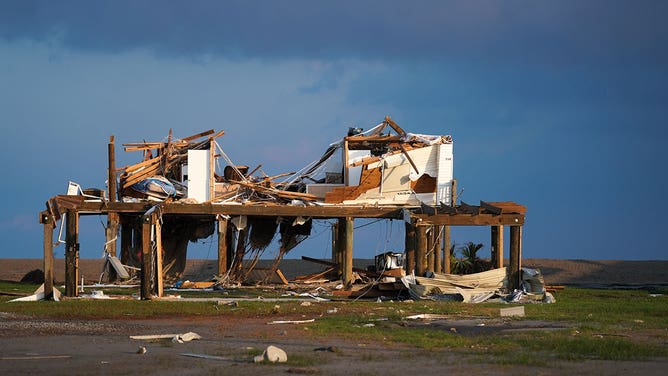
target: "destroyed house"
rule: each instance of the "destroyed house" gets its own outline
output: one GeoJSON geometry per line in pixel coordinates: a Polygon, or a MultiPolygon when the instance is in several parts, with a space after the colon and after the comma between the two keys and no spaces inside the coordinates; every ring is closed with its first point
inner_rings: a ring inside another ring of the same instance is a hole
{"type": "Polygon", "coordinates": [[[106,214],[108,218],[105,249],[112,264],[128,266],[141,271],[143,297],[161,296],[163,282],[177,280],[184,271],[188,242],[218,234],[218,276],[229,281],[243,281],[252,267],[276,237],[280,248],[274,269],[285,254],[310,235],[312,220],[337,219],[337,231],[333,242],[332,261],[345,283],[350,283],[352,274],[352,223],[355,218],[386,218],[406,221],[406,271],[421,274],[428,270],[448,270],[449,257],[444,257],[445,247],[437,252],[425,252],[428,245],[433,249],[436,235],[446,233],[427,229],[456,225],[492,226],[495,261],[500,268],[503,264],[503,225],[511,228],[511,263],[515,273],[519,271],[521,226],[524,222],[525,207],[511,202],[481,202],[479,207],[456,202],[456,181],[453,177],[453,142],[451,136],[408,133],[387,116],[380,124],[366,131],[351,127],[347,135],[328,147],[320,159],[296,172],[267,176],[261,165],[251,168],[232,160],[217,141],[225,132],[211,130],[180,139],[173,137],[171,129],[165,141],[122,144],[126,152],[141,153],[141,161],[116,169],[114,137],[110,139],[108,151],[109,165],[108,196],[101,190],[71,190],[48,200],[47,208],[39,218],[45,229],[45,274],[52,256],[49,245],[57,222],[66,229],[66,295],[76,294],[78,247],[78,215],[106,214]],[[116,237],[120,238],[120,261],[117,257],[116,237]],[[427,242],[427,233],[434,238],[427,242]]]}

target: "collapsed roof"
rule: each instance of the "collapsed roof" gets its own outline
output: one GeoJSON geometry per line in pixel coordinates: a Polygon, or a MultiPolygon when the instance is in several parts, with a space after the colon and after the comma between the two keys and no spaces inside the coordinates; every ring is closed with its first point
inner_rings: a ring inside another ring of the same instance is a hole
{"type": "Polygon", "coordinates": [[[448,136],[437,136],[407,133],[389,117],[365,133],[360,128],[350,128],[347,136],[329,146],[320,159],[296,172],[267,176],[261,169],[261,165],[254,168],[234,164],[215,140],[225,132],[211,130],[181,139],[173,140],[171,130],[166,142],[148,142],[124,144],[125,151],[143,151],[143,161],[121,169],[118,196],[124,201],[141,199],[184,201],[191,203],[243,203],[259,201],[278,204],[325,205],[373,204],[378,205],[405,205],[409,206],[449,204],[452,196],[453,165],[452,138],[448,136]],[[224,160],[225,167],[221,169],[220,159],[224,160]]]}

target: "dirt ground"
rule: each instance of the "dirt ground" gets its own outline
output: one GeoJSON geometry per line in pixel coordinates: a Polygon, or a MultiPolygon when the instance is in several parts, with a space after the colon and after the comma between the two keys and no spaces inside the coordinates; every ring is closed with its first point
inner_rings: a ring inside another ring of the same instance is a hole
{"type": "MultiPolygon", "coordinates": [[[[457,355],[445,349],[422,351],[388,341],[372,342],[363,337],[342,339],[324,338],[315,335],[298,324],[268,325],[266,319],[250,318],[177,318],[154,320],[136,320],[129,316],[127,320],[39,320],[19,315],[0,312],[0,375],[21,374],[83,375],[94,374],[197,375],[204,374],[227,375],[271,375],[280,374],[365,375],[445,374],[458,375],[560,375],[564,374],[631,375],[664,375],[668,365],[668,359],[620,362],[605,361],[559,362],[548,367],[499,365],[470,356],[457,355]],[[289,364],[256,364],[251,362],[253,355],[265,349],[270,344],[285,350],[290,360],[289,364]],[[192,332],[202,335],[202,340],[174,344],[171,340],[147,341],[129,339],[131,335],[179,333],[192,332]],[[214,359],[190,357],[182,354],[201,354],[218,357],[214,359]],[[146,354],[136,354],[140,346],[146,347],[146,354]]],[[[609,261],[525,260],[524,265],[542,268],[547,284],[584,285],[667,285],[668,261],[619,262],[609,261]]],[[[550,323],[491,318],[453,321],[440,320],[429,323],[436,330],[447,331],[454,327],[460,335],[493,335],[507,331],[553,330],[562,328],[550,323]]],[[[40,268],[41,260],[9,260],[0,260],[0,279],[16,280],[32,269],[40,268]]],[[[215,271],[215,262],[194,260],[189,263],[186,276],[192,280],[202,280],[215,271]]],[[[288,262],[280,266],[288,278],[323,269],[318,265],[288,262]]],[[[93,281],[99,277],[100,260],[81,260],[81,271],[93,281]]],[[[61,261],[56,259],[57,279],[62,279],[61,261]]],[[[304,319],[288,315],[282,319],[304,319]]]]}
{"type": "MultiPolygon", "coordinates": [[[[523,259],[523,266],[540,269],[544,276],[547,285],[592,286],[623,286],[668,285],[668,260],[648,261],[583,260],[531,259],[523,259]]],[[[39,259],[1,259],[0,264],[0,280],[18,281],[28,272],[35,269],[43,269],[43,261],[39,259]]],[[[188,260],[185,272],[184,278],[193,281],[207,281],[217,272],[217,262],[213,260],[188,260]]],[[[305,261],[288,259],[282,261],[279,267],[288,280],[297,276],[323,271],[323,265],[305,261]]],[[[99,259],[80,259],[80,273],[85,279],[86,284],[97,282],[102,271],[103,261],[99,259]]],[[[60,282],[64,282],[64,259],[56,259],[54,263],[55,273],[55,279],[60,282]]],[[[373,264],[373,260],[357,259],[353,262],[355,267],[363,268],[373,264]]],[[[270,265],[271,260],[262,260],[258,266],[262,267],[270,265]]]]}
{"type": "MultiPolygon", "coordinates": [[[[371,342],[362,337],[342,340],[323,338],[312,335],[297,325],[269,325],[261,319],[228,319],[217,321],[209,319],[115,320],[80,321],[38,320],[7,314],[0,314],[0,375],[25,374],[82,375],[94,374],[197,375],[205,374],[228,375],[273,375],[277,374],[368,375],[444,374],[459,375],[559,375],[563,374],[632,375],[664,375],[668,365],[668,359],[638,362],[587,361],[583,362],[560,362],[549,367],[509,366],[483,362],[478,358],[455,355],[446,349],[440,350],[420,351],[388,342],[371,342]],[[264,350],[270,344],[285,350],[292,363],[286,364],[256,364],[251,361],[254,353],[264,350]],[[170,340],[146,341],[129,339],[129,335],[184,333],[191,331],[202,335],[202,339],[184,343],[174,343],[170,340]],[[203,354],[219,357],[215,359],[196,358],[182,354],[203,354]],[[146,347],[146,354],[136,353],[140,346],[146,347]]],[[[491,318],[487,329],[490,335],[506,330],[550,330],[544,323],[525,322],[521,324],[491,318]]],[[[455,322],[443,322],[433,330],[455,327],[464,335],[477,326],[478,321],[462,320],[455,322]]]]}

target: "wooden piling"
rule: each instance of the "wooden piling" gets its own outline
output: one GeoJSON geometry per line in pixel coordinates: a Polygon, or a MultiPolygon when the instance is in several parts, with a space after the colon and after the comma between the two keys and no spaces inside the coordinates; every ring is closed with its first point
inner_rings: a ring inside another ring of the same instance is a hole
{"type": "Polygon", "coordinates": [[[226,274],[228,269],[228,260],[227,262],[228,248],[227,236],[228,226],[228,219],[221,216],[217,220],[217,225],[218,235],[217,239],[218,261],[218,275],[222,276],[226,274]]]}
{"type": "Polygon", "coordinates": [[[344,272],[345,266],[345,256],[344,258],[346,243],[346,218],[337,218],[337,230],[336,251],[335,258],[334,262],[338,265],[337,275],[343,279],[344,272]]]}
{"type": "Polygon", "coordinates": [[[451,274],[451,251],[450,253],[451,235],[450,226],[445,225],[443,229],[444,230],[443,237],[442,251],[443,255],[443,267],[442,272],[447,274],[451,274]]]}
{"type": "Polygon", "coordinates": [[[503,233],[504,229],[503,226],[491,226],[491,246],[492,268],[503,268],[504,259],[503,261],[504,248],[503,233]]]}
{"type": "Polygon", "coordinates": [[[352,217],[346,217],[344,222],[345,224],[345,235],[342,258],[342,281],[345,287],[349,289],[352,285],[353,279],[353,243],[354,221],[352,217]]]}
{"type": "Polygon", "coordinates": [[[427,226],[422,225],[420,226],[416,226],[416,272],[415,272],[417,276],[424,276],[427,266],[426,251],[427,253],[427,226]]]}
{"type": "Polygon", "coordinates": [[[65,295],[68,297],[74,297],[78,296],[79,270],[78,271],[79,251],[78,235],[79,229],[79,218],[77,210],[67,210],[66,215],[66,237],[65,272],[65,295]]]}
{"type": "Polygon", "coordinates": [[[443,226],[434,226],[435,233],[433,246],[434,258],[434,273],[442,273],[443,267],[443,254],[441,250],[441,246],[443,235],[443,226]]]}
{"type": "Polygon", "coordinates": [[[338,222],[339,221],[335,222],[331,225],[331,262],[336,263],[337,263],[337,256],[338,244],[337,240],[338,236],[338,222]]]}
{"type": "Polygon", "coordinates": [[[151,235],[151,229],[152,225],[151,220],[151,214],[142,216],[142,257],[141,280],[141,289],[140,296],[142,300],[147,300],[152,298],[152,285],[153,265],[152,258],[151,235]]]}
{"type": "Polygon", "coordinates": [[[415,254],[416,244],[416,233],[415,226],[411,223],[405,222],[405,250],[406,263],[406,273],[410,274],[415,272],[416,260],[415,254]]]}
{"type": "Polygon", "coordinates": [[[40,213],[40,221],[43,225],[44,234],[43,232],[44,240],[43,248],[44,254],[44,295],[45,300],[49,300],[53,298],[53,237],[54,221],[52,215],[47,211],[40,213]]]}
{"type": "Polygon", "coordinates": [[[108,164],[108,198],[110,202],[117,202],[117,184],[116,179],[115,156],[115,144],[114,137],[112,134],[110,137],[110,141],[108,145],[108,164]]]}
{"type": "Polygon", "coordinates": [[[509,268],[508,273],[509,287],[511,290],[520,288],[521,278],[521,270],[522,264],[521,260],[522,256],[522,226],[510,226],[510,247],[509,268]]]}
{"type": "Polygon", "coordinates": [[[436,226],[428,226],[427,231],[428,229],[427,236],[427,247],[426,252],[427,265],[426,270],[433,273],[435,270],[435,254],[436,249],[434,241],[435,239],[435,232],[436,226]]]}
{"type": "Polygon", "coordinates": [[[163,284],[163,258],[162,239],[162,235],[160,218],[154,213],[151,217],[151,221],[154,227],[155,235],[155,278],[156,286],[155,291],[158,297],[162,297],[164,295],[163,284]]]}

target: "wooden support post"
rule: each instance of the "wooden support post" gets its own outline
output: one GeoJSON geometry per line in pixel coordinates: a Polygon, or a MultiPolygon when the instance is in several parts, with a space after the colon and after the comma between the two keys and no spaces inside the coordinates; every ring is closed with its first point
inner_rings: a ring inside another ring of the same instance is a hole
{"type": "Polygon", "coordinates": [[[44,254],[44,299],[49,300],[53,298],[53,239],[54,219],[48,211],[40,212],[40,221],[43,225],[44,234],[43,232],[44,240],[43,248],[44,254]]]}
{"type": "Polygon", "coordinates": [[[218,248],[218,275],[221,276],[226,275],[228,267],[227,263],[228,247],[227,237],[228,225],[228,220],[220,215],[217,220],[218,240],[217,244],[218,248]]]}
{"type": "Polygon", "coordinates": [[[343,249],[342,278],[343,283],[346,288],[350,288],[352,284],[353,280],[353,229],[354,221],[352,217],[345,217],[345,240],[343,249]]]}
{"type": "MultiPolygon", "coordinates": [[[[117,242],[119,222],[119,214],[117,213],[109,212],[107,216],[107,226],[105,230],[105,250],[109,256],[117,256],[117,242]]],[[[117,275],[116,271],[113,267],[109,267],[109,282],[117,280],[117,275]]]]}
{"type": "Polygon", "coordinates": [[[444,228],[442,252],[443,252],[443,273],[450,274],[451,272],[451,254],[450,250],[451,238],[451,233],[450,226],[445,225],[444,228]]]}
{"type": "Polygon", "coordinates": [[[416,276],[424,276],[426,270],[427,264],[426,254],[427,250],[427,226],[422,225],[416,227],[416,238],[417,236],[416,245],[416,276]]]}
{"type": "Polygon", "coordinates": [[[115,146],[114,135],[110,136],[110,141],[108,145],[108,164],[108,198],[110,202],[117,202],[117,184],[116,180],[115,159],[115,146]]]}
{"type": "Polygon", "coordinates": [[[416,258],[415,259],[416,237],[415,225],[405,222],[405,255],[406,273],[410,274],[415,272],[416,258]]]}
{"type": "Polygon", "coordinates": [[[344,257],[346,244],[346,218],[337,218],[337,226],[336,253],[334,262],[338,265],[337,275],[343,279],[343,276],[345,265],[344,266],[345,261],[344,257]]]}
{"type": "Polygon", "coordinates": [[[162,235],[160,219],[155,212],[151,217],[151,221],[154,225],[155,237],[155,267],[156,287],[155,291],[158,297],[162,297],[164,295],[163,282],[163,258],[162,239],[162,235]]]}
{"type": "Polygon", "coordinates": [[[209,137],[209,183],[209,200],[213,200],[215,196],[215,141],[213,137],[209,137]]]}
{"type": "Polygon", "coordinates": [[[435,231],[434,238],[433,248],[434,256],[434,273],[442,273],[443,263],[443,253],[441,250],[441,245],[443,236],[444,226],[434,226],[434,233],[435,231]]]}
{"type": "Polygon", "coordinates": [[[510,226],[510,252],[508,276],[509,284],[509,289],[512,290],[520,288],[522,260],[522,226],[510,226]]]}
{"type": "Polygon", "coordinates": [[[66,242],[65,265],[65,295],[68,297],[74,297],[78,296],[78,282],[79,275],[78,266],[79,254],[78,231],[79,227],[78,222],[78,212],[74,210],[67,210],[66,215],[66,242]]]}
{"type": "Polygon", "coordinates": [[[348,164],[349,162],[348,155],[349,147],[348,140],[344,138],[343,156],[342,161],[343,159],[343,177],[344,185],[347,186],[349,185],[349,168],[348,164]]]}
{"type": "Polygon", "coordinates": [[[152,225],[151,220],[151,215],[145,215],[141,217],[142,219],[142,257],[141,280],[141,290],[140,297],[144,300],[151,299],[152,295],[152,283],[153,265],[152,258],[151,235],[151,229],[152,225]]]}
{"type": "Polygon", "coordinates": [[[427,265],[426,270],[433,273],[435,269],[435,252],[436,248],[434,242],[434,234],[436,226],[428,226],[427,229],[428,230],[427,235],[427,247],[426,252],[427,265]]]}
{"type": "Polygon", "coordinates": [[[333,263],[337,263],[337,259],[338,241],[337,242],[338,234],[338,221],[334,222],[331,226],[331,260],[333,263]]]}
{"type": "Polygon", "coordinates": [[[504,262],[503,257],[504,251],[503,230],[504,232],[503,226],[491,226],[491,248],[492,268],[502,268],[504,262]]]}

